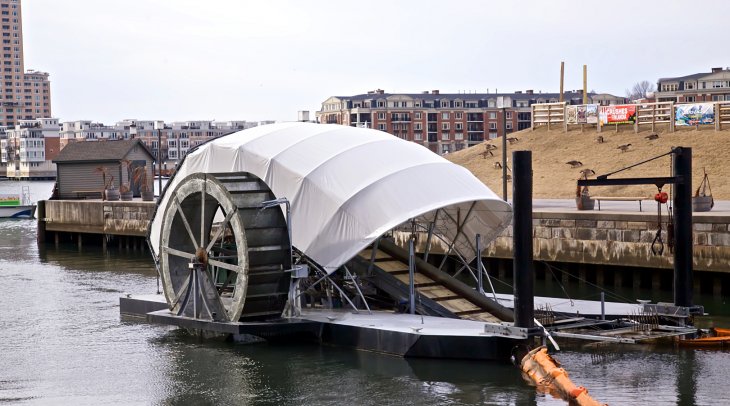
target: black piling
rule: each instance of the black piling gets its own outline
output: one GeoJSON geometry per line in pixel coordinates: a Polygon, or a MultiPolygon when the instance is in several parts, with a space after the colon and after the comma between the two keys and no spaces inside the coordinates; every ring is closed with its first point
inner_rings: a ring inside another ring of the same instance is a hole
{"type": "Polygon", "coordinates": [[[692,206],[692,152],[691,148],[680,147],[675,149],[673,164],[674,176],[682,179],[674,187],[674,225],[675,242],[674,253],[674,305],[679,306],[685,306],[689,307],[693,305],[693,277],[692,273],[693,265],[692,206]]]}
{"type": "Polygon", "coordinates": [[[513,222],[513,249],[514,257],[513,266],[514,288],[514,326],[519,327],[530,328],[534,327],[534,284],[532,218],[532,178],[531,151],[513,151],[513,211],[514,215],[513,222]]]}

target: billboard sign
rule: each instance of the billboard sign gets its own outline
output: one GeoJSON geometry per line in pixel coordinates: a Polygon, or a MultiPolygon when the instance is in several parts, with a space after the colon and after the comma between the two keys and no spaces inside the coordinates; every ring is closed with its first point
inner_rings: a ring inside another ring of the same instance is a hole
{"type": "Polygon", "coordinates": [[[578,124],[578,107],[580,106],[574,105],[568,105],[570,106],[566,106],[566,120],[567,124],[578,124]]]}
{"type": "Polygon", "coordinates": [[[696,103],[692,104],[675,105],[675,126],[689,126],[711,124],[715,124],[714,110],[713,103],[696,103]]]}
{"type": "Polygon", "coordinates": [[[610,124],[631,124],[635,123],[637,110],[636,105],[612,105],[610,106],[602,106],[599,114],[601,125],[610,124]]]}
{"type": "MultiPolygon", "coordinates": [[[[596,104],[587,104],[585,113],[586,121],[587,124],[597,124],[598,122],[598,105],[596,104]]],[[[580,118],[580,114],[579,112],[579,116],[580,118]]]]}
{"type": "Polygon", "coordinates": [[[566,106],[566,116],[567,124],[596,124],[598,117],[598,104],[587,104],[585,105],[578,105],[566,106]]]}

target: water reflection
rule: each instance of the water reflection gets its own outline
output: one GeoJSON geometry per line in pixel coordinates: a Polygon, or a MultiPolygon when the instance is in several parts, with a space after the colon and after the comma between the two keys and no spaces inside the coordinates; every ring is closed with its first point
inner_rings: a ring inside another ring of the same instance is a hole
{"type": "Polygon", "coordinates": [[[480,362],[407,359],[345,349],[312,345],[275,345],[269,344],[237,345],[207,341],[203,342],[181,331],[174,331],[153,340],[154,345],[173,349],[169,355],[176,366],[170,370],[168,376],[173,383],[172,394],[165,402],[170,404],[209,402],[216,404],[409,404],[533,404],[537,401],[534,389],[524,383],[518,370],[508,365],[480,362]]]}

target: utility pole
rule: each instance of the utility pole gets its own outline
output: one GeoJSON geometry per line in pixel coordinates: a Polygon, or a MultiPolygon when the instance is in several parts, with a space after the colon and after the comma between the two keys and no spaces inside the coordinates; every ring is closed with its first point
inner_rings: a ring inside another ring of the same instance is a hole
{"type": "Polygon", "coordinates": [[[161,198],[162,194],[162,156],[161,133],[161,128],[165,125],[159,122],[155,122],[155,126],[157,131],[158,146],[157,153],[158,179],[158,183],[159,195],[161,198]]]}
{"type": "Polygon", "coordinates": [[[587,104],[588,103],[587,92],[587,65],[583,65],[583,104],[587,104]]]}
{"type": "Polygon", "coordinates": [[[560,75],[560,89],[559,102],[563,102],[564,100],[564,62],[561,62],[560,75]]]}

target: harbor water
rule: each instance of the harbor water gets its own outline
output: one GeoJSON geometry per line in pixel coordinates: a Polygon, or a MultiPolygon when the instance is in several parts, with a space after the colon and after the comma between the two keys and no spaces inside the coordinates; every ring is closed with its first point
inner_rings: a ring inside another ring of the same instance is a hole
{"type": "MultiPolygon", "coordinates": [[[[537,393],[513,366],[488,362],[448,361],[400,358],[346,349],[296,343],[283,345],[261,344],[249,345],[200,340],[181,330],[120,319],[118,299],[128,293],[154,293],[157,289],[156,273],[147,251],[104,251],[97,247],[37,245],[35,220],[0,220],[0,404],[62,405],[159,404],[388,405],[565,404],[549,395],[537,393]]],[[[585,344],[555,354],[575,383],[585,386],[596,399],[614,405],[677,405],[730,404],[727,369],[730,365],[730,351],[687,350],[670,347],[610,347],[585,344]]],[[[695,299],[716,314],[701,323],[727,325],[729,310],[722,297],[700,296],[695,299]]],[[[35,200],[50,196],[52,182],[20,182],[0,181],[0,193],[11,193],[28,183],[35,200]]],[[[653,298],[656,293],[639,291],[639,297],[653,298]]],[[[623,296],[637,295],[629,289],[623,296]]]]}

